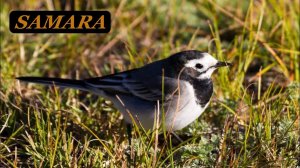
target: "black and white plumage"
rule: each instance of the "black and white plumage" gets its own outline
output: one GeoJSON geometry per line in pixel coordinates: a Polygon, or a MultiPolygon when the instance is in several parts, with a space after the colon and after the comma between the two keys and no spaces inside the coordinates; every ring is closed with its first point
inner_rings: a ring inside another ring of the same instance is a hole
{"type": "Polygon", "coordinates": [[[146,129],[153,129],[157,100],[161,103],[165,113],[165,125],[168,130],[172,131],[181,129],[188,125],[201,115],[209,103],[211,97],[213,92],[213,84],[211,78],[212,73],[219,67],[231,65],[225,62],[220,62],[207,53],[194,50],[190,50],[177,53],[165,59],[148,64],[140,68],[127,71],[106,76],[81,80],[77,80],[56,78],[32,77],[22,77],[16,78],[22,81],[37,83],[47,85],[54,85],[62,87],[73,88],[92,92],[112,101],[117,109],[119,109],[128,123],[133,123],[129,113],[131,113],[132,117],[146,129]]]}

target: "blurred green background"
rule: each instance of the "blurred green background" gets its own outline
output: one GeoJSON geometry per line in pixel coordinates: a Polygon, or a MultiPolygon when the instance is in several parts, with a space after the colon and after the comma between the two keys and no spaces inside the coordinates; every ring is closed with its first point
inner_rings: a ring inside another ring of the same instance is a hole
{"type": "Polygon", "coordinates": [[[0,119],[0,167],[127,167],[193,167],[295,167],[300,164],[299,111],[300,78],[299,74],[300,36],[299,0],[251,0],[247,1],[231,0],[218,0],[136,1],[84,0],[80,1],[68,0],[64,1],[52,0],[38,1],[28,0],[22,1],[12,0],[10,1],[1,1],[0,26],[1,58],[0,119]],[[235,65],[230,69],[221,69],[213,75],[214,85],[214,93],[210,106],[199,119],[177,134],[189,137],[184,143],[175,146],[159,145],[155,138],[155,132],[145,133],[137,128],[133,132],[133,150],[130,154],[122,117],[109,101],[91,94],[67,89],[49,88],[37,85],[19,83],[14,78],[18,76],[43,76],[79,79],[109,74],[142,66],[147,63],[167,57],[174,53],[190,49],[205,51],[219,59],[231,62],[235,65]],[[9,32],[9,12],[13,10],[109,10],[112,16],[112,28],[108,34],[13,34],[9,32]],[[133,158],[130,162],[127,155],[133,158]]]}

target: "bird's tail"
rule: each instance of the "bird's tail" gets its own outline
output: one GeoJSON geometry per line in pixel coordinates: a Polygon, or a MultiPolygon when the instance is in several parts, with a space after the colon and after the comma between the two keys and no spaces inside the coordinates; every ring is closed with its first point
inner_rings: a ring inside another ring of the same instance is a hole
{"type": "Polygon", "coordinates": [[[34,83],[46,85],[52,85],[62,87],[71,88],[88,91],[85,84],[83,80],[64,79],[59,78],[55,78],[37,77],[17,77],[16,79],[20,80],[21,81],[34,83]]]}

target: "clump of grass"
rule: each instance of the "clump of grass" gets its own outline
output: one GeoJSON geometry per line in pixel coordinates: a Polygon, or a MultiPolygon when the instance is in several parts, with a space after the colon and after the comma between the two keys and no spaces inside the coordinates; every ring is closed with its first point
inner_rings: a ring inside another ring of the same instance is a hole
{"type": "Polygon", "coordinates": [[[300,164],[299,110],[300,94],[299,58],[300,52],[299,1],[239,1],[235,0],[217,1],[210,0],[195,2],[186,1],[104,2],[91,0],[86,3],[77,3],[73,6],[69,4],[69,8],[94,10],[105,9],[112,13],[112,28],[110,34],[13,34],[9,32],[8,15],[11,10],[61,9],[60,3],[56,1],[35,2],[26,1],[22,4],[18,1],[1,2],[0,24],[1,60],[0,119],[0,167],[20,167],[24,166],[37,167],[43,166],[50,167],[58,166],[65,167],[93,167],[124,166],[151,167],[217,166],[244,167],[248,166],[261,167],[295,167],[300,164]],[[57,88],[47,88],[35,85],[24,85],[13,79],[17,76],[27,75],[78,78],[85,78],[99,76],[137,67],[159,59],[165,58],[171,54],[185,49],[195,49],[207,51],[219,59],[233,62],[234,66],[229,69],[221,69],[213,76],[214,84],[214,93],[210,106],[199,119],[183,130],[176,133],[189,137],[185,142],[176,146],[171,145],[170,139],[161,147],[156,138],[157,132],[145,132],[136,128],[133,132],[132,153],[128,153],[128,143],[126,137],[126,130],[123,126],[122,117],[110,102],[91,94],[72,90],[61,90],[57,88]],[[128,161],[128,154],[133,158],[128,161]]]}

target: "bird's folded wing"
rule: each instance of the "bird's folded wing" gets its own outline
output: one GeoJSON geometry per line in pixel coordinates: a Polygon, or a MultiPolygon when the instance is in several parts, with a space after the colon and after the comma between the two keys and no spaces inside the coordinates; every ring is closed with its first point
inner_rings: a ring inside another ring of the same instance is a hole
{"type": "MultiPolygon", "coordinates": [[[[141,79],[137,79],[131,76],[130,73],[120,73],[118,74],[110,75],[102,77],[84,80],[86,84],[88,87],[92,87],[94,89],[99,89],[112,94],[130,94],[138,97],[145,100],[152,101],[162,100],[162,98],[164,94],[162,91],[162,77],[156,77],[148,79],[144,79],[144,81],[141,81],[141,79]]],[[[176,89],[176,86],[174,86],[174,80],[173,82],[169,79],[165,79],[164,82],[164,86],[167,91],[176,89]]]]}
{"type": "Polygon", "coordinates": [[[115,94],[119,94],[122,93],[124,94],[129,93],[129,90],[124,87],[122,83],[124,82],[122,81],[126,78],[126,74],[119,73],[121,74],[115,74],[102,77],[92,78],[84,80],[85,83],[87,87],[91,89],[91,90],[96,89],[102,90],[108,92],[115,94]]]}

